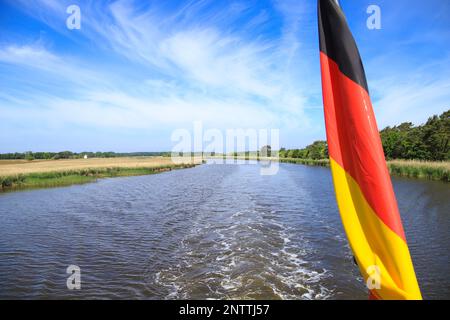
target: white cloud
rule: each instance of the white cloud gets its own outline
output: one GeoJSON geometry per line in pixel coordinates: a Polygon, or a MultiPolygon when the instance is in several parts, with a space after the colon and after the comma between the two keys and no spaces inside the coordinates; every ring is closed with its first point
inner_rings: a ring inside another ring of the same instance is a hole
{"type": "Polygon", "coordinates": [[[45,75],[47,78],[52,77],[57,80],[71,83],[81,87],[91,86],[107,85],[108,81],[106,79],[110,78],[110,75],[98,73],[88,66],[83,64],[72,57],[63,57],[49,51],[40,44],[32,43],[32,44],[20,46],[16,45],[11,45],[0,48],[0,62],[16,66],[20,68],[27,68],[22,72],[24,80],[30,80],[39,83],[39,80],[44,81],[42,78],[27,79],[26,74],[45,75]]]}
{"type": "Polygon", "coordinates": [[[389,52],[385,54],[378,56],[367,64],[369,71],[369,86],[371,93],[375,112],[380,129],[389,126],[397,125],[403,122],[411,122],[417,125],[424,123],[431,115],[440,114],[450,108],[450,79],[448,76],[450,73],[450,56],[443,56],[425,61],[420,64],[411,65],[410,63],[405,63],[406,58],[400,61],[397,59],[398,55],[389,52]]]}
{"type": "MultiPolygon", "coordinates": [[[[285,67],[293,52],[282,48],[287,42],[282,41],[246,38],[243,34],[230,31],[226,25],[231,13],[245,11],[247,6],[227,6],[225,11],[205,14],[198,21],[198,12],[206,6],[201,3],[190,3],[175,14],[164,13],[159,7],[151,6],[145,10],[138,10],[135,1],[115,1],[100,16],[94,6],[82,5],[82,29],[78,35],[88,38],[99,46],[109,47],[116,53],[130,61],[132,67],[139,71],[136,79],[130,79],[119,73],[115,78],[101,70],[87,61],[80,61],[73,57],[62,56],[36,45],[20,46],[14,45],[0,49],[0,61],[32,69],[41,74],[74,84],[69,93],[45,92],[38,94],[34,91],[25,99],[36,109],[36,101],[49,111],[40,116],[45,123],[45,117],[94,127],[100,126],[145,128],[151,126],[176,125],[196,120],[202,120],[218,127],[304,127],[310,125],[303,111],[306,99],[299,89],[286,84],[290,82],[289,68],[285,67]]],[[[37,3],[28,4],[28,12],[55,29],[62,28],[57,22],[62,6],[56,6],[51,2],[41,1],[38,8],[37,3]]],[[[259,19],[250,21],[252,27],[266,21],[263,13],[259,19]]]]}
{"type": "MultiPolygon", "coordinates": [[[[144,4],[138,1],[122,0],[111,2],[84,2],[80,4],[82,15],[82,29],[75,32],[65,29],[65,2],[40,0],[19,2],[20,9],[52,28],[68,41],[80,44],[79,50],[61,52],[53,41],[38,41],[25,44],[12,43],[0,46],[0,64],[16,72],[0,76],[0,81],[5,84],[0,95],[0,117],[7,123],[18,123],[24,118],[43,127],[73,125],[94,129],[160,130],[170,128],[189,127],[192,121],[202,120],[206,126],[221,128],[281,128],[290,134],[285,145],[298,146],[309,142],[301,138],[314,134],[314,138],[324,138],[322,117],[312,120],[307,109],[321,108],[321,93],[317,55],[317,39],[310,39],[316,26],[313,18],[315,7],[295,0],[274,1],[275,13],[261,10],[249,15],[247,21],[236,22],[237,17],[244,17],[251,8],[249,3],[234,4],[226,2],[219,10],[214,1],[190,1],[177,8],[167,9],[166,4],[158,1],[144,4]],[[282,18],[278,30],[261,31],[270,24],[276,13],[282,18]],[[104,62],[89,56],[86,43],[97,51],[104,62]],[[7,84],[14,79],[14,85],[7,84]]],[[[374,95],[374,105],[380,127],[397,124],[401,121],[423,122],[430,114],[442,112],[448,106],[449,96],[448,66],[450,59],[436,59],[433,66],[419,67],[394,59],[399,53],[393,51],[366,62],[370,74],[369,85],[374,95]]]]}
{"type": "Polygon", "coordinates": [[[425,122],[431,115],[440,114],[450,108],[450,81],[440,80],[425,84],[418,82],[413,82],[405,84],[393,84],[379,89],[382,93],[382,98],[374,101],[374,107],[377,117],[378,124],[381,129],[387,126],[392,126],[397,125],[401,122],[412,122],[417,125],[425,122]]]}

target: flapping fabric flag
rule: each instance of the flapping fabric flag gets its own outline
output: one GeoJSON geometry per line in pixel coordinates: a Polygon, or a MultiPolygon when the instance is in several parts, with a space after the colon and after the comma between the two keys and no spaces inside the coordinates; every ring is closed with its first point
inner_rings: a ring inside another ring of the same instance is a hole
{"type": "Polygon", "coordinates": [[[370,283],[370,296],[379,299],[421,299],[421,294],[416,278],[385,159],[377,126],[370,99],[364,70],[358,50],[341,8],[335,0],[318,0],[321,72],[325,119],[331,167],[339,210],[349,242],[366,283],[370,283]]]}

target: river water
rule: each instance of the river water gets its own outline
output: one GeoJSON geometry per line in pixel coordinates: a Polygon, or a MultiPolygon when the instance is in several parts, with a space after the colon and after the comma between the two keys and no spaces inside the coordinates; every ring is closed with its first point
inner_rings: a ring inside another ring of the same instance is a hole
{"type": "MultiPolygon", "coordinates": [[[[61,188],[24,191],[0,194],[0,298],[54,299],[58,298],[167,299],[235,299],[367,299],[367,293],[349,249],[338,213],[329,169],[281,163],[277,175],[261,177],[259,163],[226,164],[207,164],[193,168],[146,176],[103,179],[95,183],[61,188]],[[81,270],[81,290],[68,290],[66,267],[77,264],[81,270]]],[[[450,298],[450,220],[450,185],[440,182],[405,179],[393,179],[395,189],[416,271],[424,297],[429,299],[450,298]]]]}

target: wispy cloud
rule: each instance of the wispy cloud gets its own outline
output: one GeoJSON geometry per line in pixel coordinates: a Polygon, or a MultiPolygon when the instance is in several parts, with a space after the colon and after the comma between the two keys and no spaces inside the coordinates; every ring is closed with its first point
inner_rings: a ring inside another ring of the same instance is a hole
{"type": "MultiPolygon", "coordinates": [[[[80,35],[108,47],[140,69],[139,77],[145,79],[144,85],[125,78],[112,83],[105,74],[97,72],[94,65],[82,66],[74,59],[51,52],[42,47],[22,46],[10,46],[0,50],[0,61],[36,69],[37,72],[50,74],[78,84],[84,89],[77,87],[78,97],[64,104],[74,110],[76,102],[83,102],[83,107],[75,108],[80,117],[85,113],[86,124],[97,125],[92,119],[93,110],[99,109],[96,119],[100,122],[110,119],[107,123],[113,126],[124,125],[123,116],[127,115],[127,125],[141,127],[147,118],[152,119],[151,124],[159,121],[177,123],[179,118],[189,121],[198,118],[218,124],[222,121],[228,125],[267,126],[273,124],[280,125],[279,111],[290,113],[302,123],[306,123],[302,112],[304,100],[299,90],[295,92],[284,86],[287,82],[286,61],[279,53],[285,43],[272,39],[249,39],[249,35],[239,33],[232,30],[230,23],[237,14],[247,9],[245,5],[231,5],[219,10],[210,10],[211,2],[191,2],[178,10],[166,12],[154,4],[145,9],[139,8],[137,1],[117,1],[103,8],[104,15],[98,15],[96,8],[90,5],[81,6],[83,21],[80,35]],[[115,93],[98,93],[100,84],[109,86],[115,93]],[[170,95],[159,89],[167,83],[172,83],[170,95]],[[107,110],[108,115],[101,117],[105,105],[114,106],[107,110]],[[137,94],[129,87],[142,88],[141,92],[137,94]],[[105,101],[99,96],[116,98],[105,101]],[[231,115],[229,121],[224,121],[225,115],[231,115]],[[144,94],[145,87],[152,95],[144,94]]],[[[49,1],[28,5],[28,12],[55,29],[61,29],[60,23],[62,6],[49,1]]],[[[248,26],[255,27],[266,20],[260,16],[257,20],[251,19],[248,26]]],[[[54,101],[62,106],[61,99],[65,97],[59,97],[54,101]]],[[[59,107],[52,116],[58,118],[59,107]]]]}
{"type": "MultiPolygon", "coordinates": [[[[369,80],[369,85],[376,114],[380,128],[397,125],[401,122],[411,122],[415,124],[422,124],[432,115],[441,113],[450,108],[450,53],[445,52],[436,57],[421,61],[416,57],[407,58],[402,50],[397,49],[379,55],[367,61],[369,80]],[[407,60],[417,60],[413,62],[407,60]]],[[[408,40],[408,50],[413,46],[413,42],[420,43],[425,39],[408,40]]]]}
{"type": "MultiPolygon", "coordinates": [[[[82,1],[80,5],[82,16],[82,29],[70,31],[65,27],[66,9],[70,1],[37,0],[9,2],[10,7],[28,16],[29,30],[15,41],[0,41],[0,118],[5,125],[0,133],[5,134],[20,126],[23,136],[35,134],[38,130],[60,134],[63,128],[86,137],[93,137],[100,132],[135,132],[136,136],[163,135],[167,141],[166,148],[170,148],[170,131],[178,127],[189,127],[193,121],[202,120],[206,126],[221,128],[280,128],[284,146],[301,146],[316,138],[324,138],[323,121],[320,113],[321,103],[319,68],[318,64],[315,4],[311,2],[288,0],[219,2],[215,1],[145,2],[128,0],[108,1],[82,1]]],[[[438,106],[448,101],[448,83],[444,71],[431,73],[430,69],[413,67],[405,74],[397,51],[367,58],[369,80],[380,125],[393,124],[411,114],[408,119],[420,121],[427,115],[442,110],[438,106]],[[381,74],[379,66],[395,60],[399,62],[396,68],[384,68],[381,74]],[[404,81],[398,80],[404,74],[404,81]],[[428,102],[429,108],[422,106],[428,102]]],[[[444,62],[442,58],[432,60],[438,70],[444,62]]]]}

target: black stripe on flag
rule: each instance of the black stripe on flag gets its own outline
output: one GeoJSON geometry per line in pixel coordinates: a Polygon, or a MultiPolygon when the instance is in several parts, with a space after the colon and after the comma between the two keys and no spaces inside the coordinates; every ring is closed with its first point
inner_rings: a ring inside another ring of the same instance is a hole
{"type": "Polygon", "coordinates": [[[318,16],[319,26],[320,50],[331,59],[338,64],[340,71],[349,78],[360,85],[368,92],[368,87],[364,69],[359,52],[354,39],[348,26],[347,21],[341,9],[335,0],[318,0],[318,16]]]}

